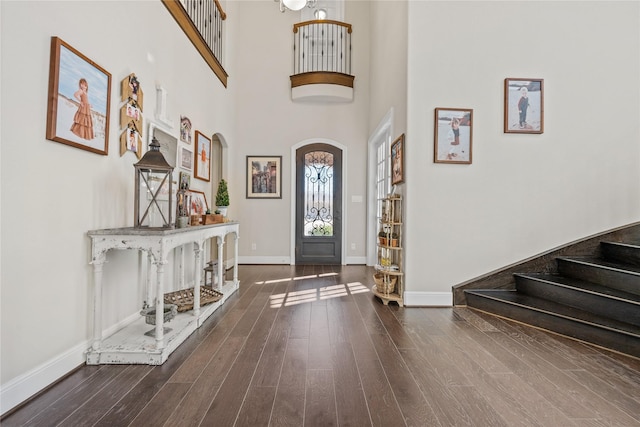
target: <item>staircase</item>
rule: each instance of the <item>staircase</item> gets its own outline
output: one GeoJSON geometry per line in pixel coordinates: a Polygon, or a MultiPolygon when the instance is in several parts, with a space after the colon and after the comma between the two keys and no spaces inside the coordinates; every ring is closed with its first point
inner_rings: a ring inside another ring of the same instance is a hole
{"type": "Polygon", "coordinates": [[[464,290],[468,307],[511,319],[640,358],[640,244],[600,242],[599,257],[582,257],[566,256],[556,257],[557,274],[537,273],[514,273],[515,290],[464,290]]]}

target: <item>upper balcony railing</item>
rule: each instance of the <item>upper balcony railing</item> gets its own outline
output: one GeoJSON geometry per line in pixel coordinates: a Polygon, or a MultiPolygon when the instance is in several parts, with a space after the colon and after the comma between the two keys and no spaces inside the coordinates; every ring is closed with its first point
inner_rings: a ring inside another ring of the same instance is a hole
{"type": "Polygon", "coordinates": [[[350,24],[329,20],[313,20],[295,24],[293,29],[294,35],[294,71],[291,77],[292,88],[303,85],[321,83],[342,85],[352,88],[354,78],[351,74],[351,37],[352,29],[350,24]]]}
{"type": "Polygon", "coordinates": [[[228,75],[222,65],[224,27],[225,13],[217,0],[162,0],[163,3],[201,55],[226,88],[228,75]]]}

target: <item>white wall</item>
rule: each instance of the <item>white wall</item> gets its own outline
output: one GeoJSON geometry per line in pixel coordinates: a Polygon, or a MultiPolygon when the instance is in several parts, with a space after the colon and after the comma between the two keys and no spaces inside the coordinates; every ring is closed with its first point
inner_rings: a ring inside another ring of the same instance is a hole
{"type": "Polygon", "coordinates": [[[289,76],[293,73],[293,24],[300,21],[300,13],[288,11],[280,14],[276,3],[260,1],[244,1],[235,3],[241,19],[234,49],[238,50],[237,67],[234,77],[238,86],[236,111],[239,125],[237,131],[238,148],[232,161],[236,166],[230,180],[243,187],[246,182],[246,155],[282,156],[283,175],[282,199],[246,199],[244,186],[232,201],[241,224],[241,238],[239,242],[240,261],[247,263],[290,263],[291,221],[291,147],[303,141],[315,138],[333,141],[346,147],[348,159],[344,166],[347,218],[343,224],[347,246],[345,257],[364,261],[365,247],[365,225],[363,219],[366,214],[366,188],[365,183],[369,76],[368,2],[350,2],[346,9],[346,22],[352,24],[353,66],[355,93],[353,102],[333,104],[329,107],[325,104],[292,102],[289,76]],[[352,196],[362,196],[362,202],[352,202],[352,196]],[[351,250],[351,243],[355,243],[357,249],[351,250]],[[255,242],[256,250],[250,248],[255,242]]]}
{"type": "Polygon", "coordinates": [[[406,237],[408,303],[422,304],[450,302],[451,286],[566,243],[640,219],[640,130],[640,14],[638,2],[591,1],[587,2],[413,1],[409,3],[408,138],[405,151],[408,171],[406,237]],[[503,83],[505,78],[544,78],[545,87],[545,127],[543,135],[503,134],[503,83]],[[473,108],[473,165],[433,164],[434,111],[436,107],[473,108]]]}
{"type": "MultiPolygon", "coordinates": [[[[155,86],[159,82],[168,92],[167,110],[177,136],[179,115],[189,115],[195,128],[208,135],[219,132],[229,144],[231,154],[235,141],[232,103],[228,99],[234,88],[226,90],[191,45],[160,1],[1,1],[2,70],[1,187],[2,218],[1,261],[2,412],[84,361],[82,351],[88,347],[92,329],[92,287],[88,230],[133,225],[133,189],[135,156],[131,153],[119,155],[119,135],[120,81],[133,71],[140,80],[144,93],[144,116],[152,119],[156,103],[155,86]],[[109,156],[102,156],[45,139],[51,36],[58,36],[112,74],[109,156]]],[[[103,324],[109,328],[139,311],[143,294],[138,275],[138,256],[134,251],[109,254],[106,265],[104,298],[108,305],[103,324]]],[[[192,178],[192,187],[210,193],[210,185],[192,178]]]]}

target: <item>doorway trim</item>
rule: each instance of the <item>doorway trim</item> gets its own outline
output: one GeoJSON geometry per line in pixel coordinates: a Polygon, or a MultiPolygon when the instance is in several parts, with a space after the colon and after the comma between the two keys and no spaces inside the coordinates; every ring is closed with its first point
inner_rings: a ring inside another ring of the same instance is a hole
{"type": "Polygon", "coordinates": [[[376,161],[377,147],[382,144],[390,140],[393,131],[394,111],[392,106],[371,135],[368,142],[367,189],[367,223],[366,228],[367,244],[366,259],[369,266],[375,265],[376,261],[377,224],[376,199],[376,177],[377,169],[376,161]]]}
{"type": "Polygon", "coordinates": [[[316,143],[322,143],[336,147],[342,151],[342,216],[341,214],[342,226],[341,257],[341,265],[346,265],[345,259],[348,223],[346,221],[348,207],[346,201],[346,197],[347,191],[343,191],[348,188],[348,178],[345,172],[348,159],[347,154],[347,147],[335,141],[324,138],[314,138],[304,140],[292,146],[290,156],[291,161],[290,166],[291,197],[290,216],[290,223],[291,227],[290,236],[290,265],[295,265],[296,223],[296,165],[296,150],[304,146],[316,143]]]}

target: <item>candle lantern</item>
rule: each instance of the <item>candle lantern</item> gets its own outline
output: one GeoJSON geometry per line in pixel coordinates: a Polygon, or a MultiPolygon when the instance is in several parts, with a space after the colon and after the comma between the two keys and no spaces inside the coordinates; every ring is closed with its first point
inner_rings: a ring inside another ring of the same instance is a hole
{"type": "Polygon", "coordinates": [[[169,165],[160,151],[160,144],[154,136],[148,150],[138,163],[134,164],[135,170],[135,191],[134,212],[136,228],[154,228],[158,229],[173,228],[172,216],[173,212],[172,205],[172,175],[173,167],[169,165]]]}
{"type": "Polygon", "coordinates": [[[188,226],[190,218],[191,210],[191,197],[190,193],[186,184],[181,184],[181,186],[177,193],[176,202],[176,228],[183,228],[188,226]]]}

